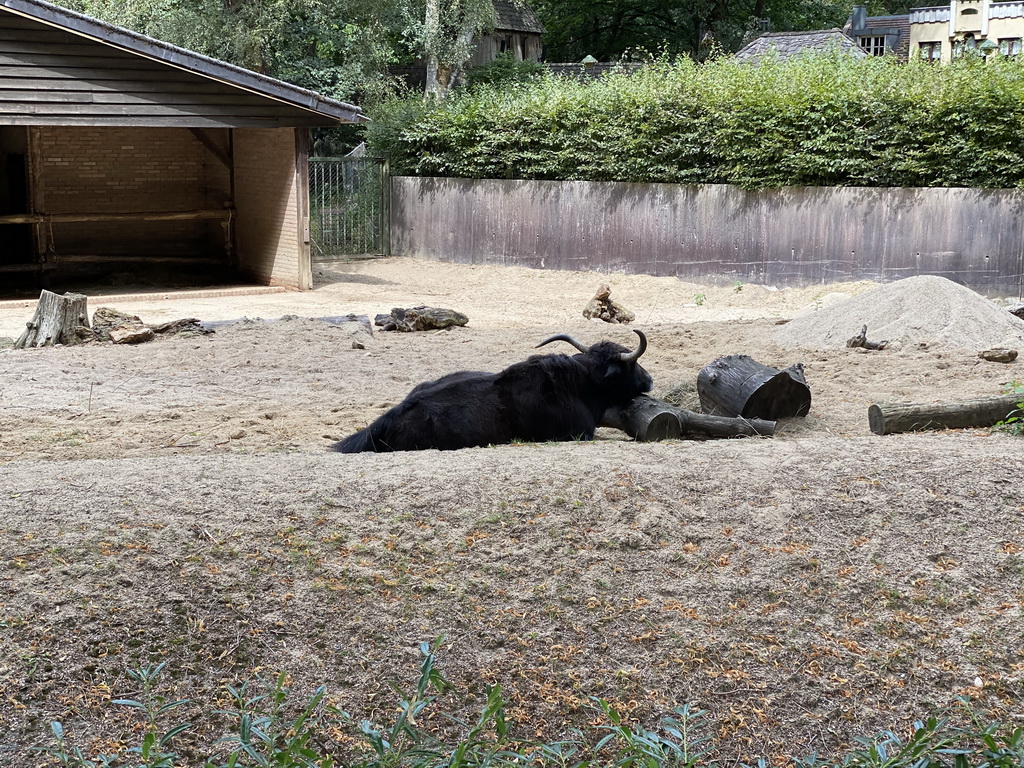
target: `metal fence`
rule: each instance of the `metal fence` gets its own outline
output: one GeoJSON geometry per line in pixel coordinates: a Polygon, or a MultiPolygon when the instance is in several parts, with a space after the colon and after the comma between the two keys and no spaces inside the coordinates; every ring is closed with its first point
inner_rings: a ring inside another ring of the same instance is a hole
{"type": "Polygon", "coordinates": [[[328,158],[316,157],[309,160],[310,198],[310,231],[311,253],[313,261],[329,261],[354,256],[388,255],[390,251],[388,224],[389,217],[388,170],[386,160],[381,158],[363,157],[328,158]]]}

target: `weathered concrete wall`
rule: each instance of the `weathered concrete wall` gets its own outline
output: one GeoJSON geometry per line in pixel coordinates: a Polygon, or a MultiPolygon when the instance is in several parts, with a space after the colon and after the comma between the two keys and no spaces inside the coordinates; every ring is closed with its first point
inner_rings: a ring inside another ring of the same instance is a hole
{"type": "Polygon", "coordinates": [[[674,275],[687,280],[752,282],[790,286],[863,279],[887,281],[918,274],[939,274],[991,295],[1020,295],[1024,273],[1024,190],[853,188],[794,188],[748,192],[732,186],[459,179],[397,177],[392,180],[392,253],[463,263],[515,265],[540,268],[674,275]]]}

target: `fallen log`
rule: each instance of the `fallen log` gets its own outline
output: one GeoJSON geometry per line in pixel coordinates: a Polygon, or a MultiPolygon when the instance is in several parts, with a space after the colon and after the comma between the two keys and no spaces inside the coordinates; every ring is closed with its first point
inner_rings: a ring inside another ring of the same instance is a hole
{"type": "Polygon", "coordinates": [[[464,314],[455,310],[443,308],[423,306],[409,308],[392,308],[390,315],[377,315],[374,323],[385,331],[396,330],[402,332],[410,332],[434,330],[441,330],[455,326],[465,326],[468,322],[468,317],[464,314]]]}
{"type": "Polygon", "coordinates": [[[730,355],[715,360],[700,371],[697,378],[697,388],[703,410],[708,414],[770,420],[806,416],[811,406],[811,393],[804,377],[802,364],[797,363],[784,370],[768,367],[746,355],[730,355]]]}
{"type": "Polygon", "coordinates": [[[653,442],[669,439],[713,439],[750,436],[774,436],[775,422],[758,419],[735,418],[700,414],[668,404],[646,395],[640,395],[624,408],[606,411],[600,425],[615,428],[625,432],[639,442],[653,442]]]}
{"type": "Polygon", "coordinates": [[[39,347],[58,344],[76,344],[93,335],[89,326],[87,307],[87,296],[76,293],[57,294],[47,290],[42,290],[33,318],[26,323],[26,329],[14,344],[16,349],[39,347]]]}
{"type": "Polygon", "coordinates": [[[953,429],[992,426],[1004,420],[1017,410],[1022,398],[1019,394],[982,398],[950,403],[902,403],[872,404],[868,410],[869,427],[873,433],[880,435],[928,429],[953,429]]]}

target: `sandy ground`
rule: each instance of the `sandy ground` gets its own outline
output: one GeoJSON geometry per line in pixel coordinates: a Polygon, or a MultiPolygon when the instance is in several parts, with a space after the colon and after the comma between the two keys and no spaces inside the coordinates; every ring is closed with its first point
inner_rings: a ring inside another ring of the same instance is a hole
{"type": "MultiPolygon", "coordinates": [[[[709,710],[724,760],[839,752],[857,736],[908,723],[970,694],[980,712],[1008,720],[1024,716],[1024,493],[1020,438],[984,429],[877,436],[867,430],[871,402],[955,400],[998,394],[1024,375],[1024,363],[986,363],[971,342],[909,343],[874,353],[786,339],[782,320],[822,313],[874,287],[864,283],[782,291],[750,284],[712,288],[665,278],[460,266],[394,259],[322,267],[315,292],[166,300],[89,300],[156,322],[176,319],[297,318],[223,326],[210,336],[162,339],[140,346],[95,345],[0,352],[0,731],[0,762],[19,767],[45,761],[27,747],[45,742],[49,720],[60,719],[75,743],[94,753],[137,742],[139,720],[110,700],[139,694],[125,670],[165,661],[164,694],[194,699],[180,719],[212,710],[224,683],[286,671],[299,695],[326,683],[332,700],[358,717],[387,720],[396,697],[386,684],[414,679],[419,642],[445,636],[440,665],[461,692],[444,700],[450,710],[470,717],[488,683],[501,683],[522,734],[553,739],[594,718],[590,697],[603,697],[646,726],[683,701],[709,710]],[[604,281],[652,342],[642,362],[655,378],[655,394],[691,389],[701,367],[722,354],[745,353],[772,367],[803,362],[814,400],[808,418],[781,422],[775,439],[639,444],[605,428],[593,443],[500,446],[459,452],[340,456],[326,446],[376,417],[417,383],[459,369],[499,369],[532,353],[534,344],[556,331],[632,345],[631,328],[584,320],[580,310],[604,281]],[[307,318],[380,312],[423,304],[459,309],[471,318],[468,327],[419,334],[375,333],[372,338],[307,318]]],[[[197,764],[227,724],[209,717],[178,740],[186,764],[197,764]]],[[[18,336],[33,308],[0,306],[0,336],[18,336]]]]}

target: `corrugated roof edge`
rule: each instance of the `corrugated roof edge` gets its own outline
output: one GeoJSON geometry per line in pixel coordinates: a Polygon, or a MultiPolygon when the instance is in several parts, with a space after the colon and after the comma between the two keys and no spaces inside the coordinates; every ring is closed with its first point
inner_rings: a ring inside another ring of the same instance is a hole
{"type": "Polygon", "coordinates": [[[0,0],[0,6],[20,15],[53,25],[72,33],[88,36],[130,52],[151,58],[191,72],[249,90],[286,103],[346,122],[363,122],[369,120],[358,106],[334,100],[320,94],[283,81],[158,40],[40,0],[0,0]]]}

